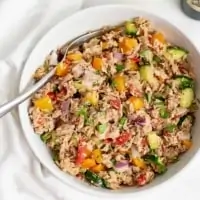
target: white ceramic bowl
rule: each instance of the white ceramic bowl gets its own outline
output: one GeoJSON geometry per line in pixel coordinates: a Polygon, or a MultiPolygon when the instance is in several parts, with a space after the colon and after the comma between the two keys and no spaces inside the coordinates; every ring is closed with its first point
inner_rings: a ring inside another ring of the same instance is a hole
{"type": "MultiPolygon", "coordinates": [[[[188,39],[186,34],[180,32],[177,27],[175,27],[163,19],[157,16],[135,8],[130,6],[114,5],[116,6],[105,6],[95,7],[83,10],[62,21],[48,32],[35,47],[28,60],[23,71],[21,78],[19,90],[22,91],[30,84],[32,75],[38,66],[42,64],[47,54],[52,50],[63,44],[68,40],[80,34],[93,29],[99,28],[105,25],[111,25],[116,24],[133,17],[140,16],[146,17],[153,22],[156,28],[162,30],[166,35],[167,39],[171,42],[184,47],[190,51],[190,60],[197,76],[200,76],[200,68],[198,67],[200,62],[198,53],[193,44],[188,39]]],[[[200,145],[200,135],[198,131],[200,128],[200,124],[196,124],[193,130],[193,138],[194,144],[191,150],[184,155],[180,161],[170,167],[167,173],[162,176],[158,177],[150,184],[142,188],[125,188],[119,191],[113,191],[92,187],[76,178],[62,172],[53,162],[48,150],[39,137],[35,134],[30,122],[27,110],[29,104],[28,100],[19,106],[19,113],[23,130],[26,138],[33,151],[40,161],[51,173],[70,186],[77,190],[90,194],[112,198],[120,198],[123,194],[123,198],[128,197],[133,197],[138,191],[143,192],[166,181],[175,175],[184,168],[189,161],[194,157],[200,145]]],[[[199,92],[200,78],[198,78],[197,89],[198,93],[197,94],[199,97],[199,92]]],[[[196,116],[200,120],[200,113],[198,112],[196,116]]]]}

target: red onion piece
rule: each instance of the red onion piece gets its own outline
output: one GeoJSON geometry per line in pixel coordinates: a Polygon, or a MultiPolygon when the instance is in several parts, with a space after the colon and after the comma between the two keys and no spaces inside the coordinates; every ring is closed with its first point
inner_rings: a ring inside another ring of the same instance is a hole
{"type": "Polygon", "coordinates": [[[128,165],[129,162],[126,160],[122,160],[124,161],[120,161],[116,163],[115,167],[120,168],[128,165]]]}
{"type": "Polygon", "coordinates": [[[145,126],[146,122],[146,121],[145,117],[140,116],[136,116],[136,117],[132,115],[131,114],[128,118],[131,124],[142,126],[145,126]]]}
{"type": "Polygon", "coordinates": [[[135,120],[135,122],[137,125],[144,126],[146,122],[145,117],[138,116],[135,120]]]}
{"type": "Polygon", "coordinates": [[[118,59],[116,60],[121,61],[123,58],[123,54],[121,53],[115,52],[113,55],[115,59],[118,59]]]}
{"type": "Polygon", "coordinates": [[[68,100],[62,102],[61,105],[61,110],[64,115],[68,115],[70,110],[70,106],[71,102],[69,98],[68,100]]]}

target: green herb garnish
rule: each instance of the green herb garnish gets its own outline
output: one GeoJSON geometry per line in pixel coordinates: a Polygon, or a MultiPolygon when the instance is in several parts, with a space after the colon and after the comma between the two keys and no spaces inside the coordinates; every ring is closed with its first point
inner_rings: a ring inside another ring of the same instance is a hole
{"type": "Polygon", "coordinates": [[[54,93],[59,92],[59,89],[57,84],[53,86],[53,91],[54,93]]]}
{"type": "Polygon", "coordinates": [[[189,88],[193,88],[194,86],[194,80],[192,78],[182,75],[178,75],[174,78],[178,81],[179,87],[179,89],[183,90],[184,89],[189,88]]]}
{"type": "Polygon", "coordinates": [[[170,115],[170,114],[166,108],[164,107],[160,109],[159,113],[161,118],[165,119],[169,117],[170,115]]]}
{"type": "Polygon", "coordinates": [[[120,129],[121,128],[125,128],[124,127],[127,122],[127,119],[124,115],[121,119],[120,117],[119,124],[120,129]]]}
{"type": "Polygon", "coordinates": [[[83,106],[78,110],[77,115],[79,116],[83,116],[84,118],[84,123],[85,121],[85,124],[88,119],[88,114],[87,107],[85,106],[83,106]]]}
{"type": "Polygon", "coordinates": [[[40,135],[41,140],[45,143],[47,143],[51,140],[52,136],[52,132],[45,132],[47,133],[42,133],[44,134],[40,135]]]}
{"type": "Polygon", "coordinates": [[[148,103],[150,103],[152,98],[152,94],[148,93],[145,93],[145,97],[148,103]]]}
{"type": "Polygon", "coordinates": [[[175,124],[170,124],[168,125],[163,129],[168,132],[173,132],[177,127],[175,124]]]}
{"type": "Polygon", "coordinates": [[[159,56],[155,55],[153,57],[153,61],[157,62],[155,63],[160,63],[162,60],[159,56]]]}
{"type": "Polygon", "coordinates": [[[123,71],[125,68],[125,66],[123,65],[118,64],[117,66],[116,64],[116,71],[119,72],[123,71]]]}

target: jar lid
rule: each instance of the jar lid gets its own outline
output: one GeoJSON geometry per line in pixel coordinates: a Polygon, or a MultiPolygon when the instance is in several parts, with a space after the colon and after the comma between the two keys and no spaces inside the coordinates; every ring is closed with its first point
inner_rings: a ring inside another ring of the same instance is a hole
{"type": "Polygon", "coordinates": [[[200,20],[200,0],[182,0],[181,3],[182,9],[186,15],[194,19],[199,20],[200,20]]]}

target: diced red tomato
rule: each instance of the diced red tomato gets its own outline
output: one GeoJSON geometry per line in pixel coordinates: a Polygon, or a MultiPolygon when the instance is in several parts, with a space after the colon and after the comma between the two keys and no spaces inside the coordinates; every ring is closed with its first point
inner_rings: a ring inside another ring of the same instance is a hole
{"type": "Polygon", "coordinates": [[[123,134],[122,132],[120,136],[116,138],[115,144],[119,145],[123,145],[130,139],[131,135],[129,132],[123,132],[123,134]]]}
{"type": "Polygon", "coordinates": [[[133,57],[132,60],[136,63],[140,62],[140,58],[138,57],[133,57]]]}
{"type": "Polygon", "coordinates": [[[57,97],[61,97],[60,98],[66,95],[67,93],[67,89],[63,87],[57,94],[57,97]]]}
{"type": "Polygon", "coordinates": [[[83,144],[83,141],[80,141],[78,145],[77,154],[76,161],[76,165],[80,165],[84,160],[87,155],[86,153],[87,149],[85,144],[83,144]]]}
{"type": "Polygon", "coordinates": [[[144,186],[142,185],[146,184],[146,178],[145,174],[140,174],[136,179],[136,181],[139,186],[144,186]]]}
{"type": "Polygon", "coordinates": [[[112,99],[114,100],[110,100],[110,103],[112,107],[118,110],[120,109],[121,105],[121,101],[118,99],[112,99]]]}
{"type": "Polygon", "coordinates": [[[107,140],[106,138],[104,142],[108,144],[111,143],[112,143],[113,139],[111,138],[107,138],[107,140]]]}
{"type": "Polygon", "coordinates": [[[50,98],[52,101],[56,101],[57,99],[56,94],[53,92],[48,92],[47,94],[50,98]]]}
{"type": "Polygon", "coordinates": [[[147,144],[147,139],[145,138],[143,138],[141,142],[142,147],[143,146],[146,146],[147,144]]]}

